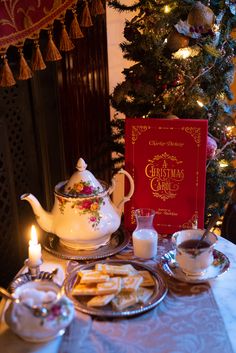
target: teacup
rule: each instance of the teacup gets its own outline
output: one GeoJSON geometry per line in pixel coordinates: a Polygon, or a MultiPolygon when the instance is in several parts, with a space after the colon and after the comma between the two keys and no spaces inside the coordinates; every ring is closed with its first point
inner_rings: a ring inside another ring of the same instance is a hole
{"type": "Polygon", "coordinates": [[[217,236],[210,231],[201,243],[199,242],[205,230],[197,229],[185,229],[187,230],[178,231],[172,235],[172,242],[176,250],[176,261],[181,269],[186,275],[197,276],[202,275],[213,262],[213,251],[215,244],[217,241],[217,236]]]}

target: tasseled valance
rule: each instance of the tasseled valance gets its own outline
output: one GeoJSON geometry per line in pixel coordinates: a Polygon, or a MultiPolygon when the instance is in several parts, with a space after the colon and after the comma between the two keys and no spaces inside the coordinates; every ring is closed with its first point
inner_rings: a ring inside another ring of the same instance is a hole
{"type": "Polygon", "coordinates": [[[1,58],[0,81],[0,87],[6,87],[14,85],[17,80],[26,80],[32,77],[34,71],[38,70],[42,70],[46,68],[45,62],[50,61],[57,61],[62,58],[60,52],[65,51],[69,51],[73,49],[75,40],[84,37],[83,31],[83,27],[91,27],[93,24],[93,16],[104,14],[105,11],[101,0],[8,0],[4,0],[0,2],[0,52],[1,58]],[[7,54],[10,46],[14,46],[18,48],[19,60],[19,68],[17,77],[14,77],[7,58],[7,54]],[[31,40],[34,46],[33,55],[30,63],[24,58],[24,44],[27,39],[31,40]],[[40,30],[45,30],[48,37],[47,46],[43,54],[41,51],[39,41],[40,30]],[[56,46],[53,36],[53,28],[55,20],[59,21],[61,27],[59,44],[56,46]],[[64,20],[67,11],[71,12],[71,20],[67,27],[64,20]],[[78,13],[78,4],[80,9],[80,13],[78,13]]]}

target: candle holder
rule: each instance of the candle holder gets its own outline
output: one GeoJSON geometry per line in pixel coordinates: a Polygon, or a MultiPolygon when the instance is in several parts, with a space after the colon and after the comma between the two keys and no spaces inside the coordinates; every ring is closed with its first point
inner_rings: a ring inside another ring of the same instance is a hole
{"type": "Polygon", "coordinates": [[[34,280],[38,278],[39,278],[40,272],[41,272],[40,270],[40,266],[41,266],[43,262],[41,258],[40,260],[36,265],[31,263],[30,259],[26,259],[24,263],[28,268],[28,272],[31,276],[32,280],[34,280]]]}
{"type": "Polygon", "coordinates": [[[20,286],[30,281],[46,280],[53,281],[54,276],[58,273],[58,268],[56,268],[51,272],[41,271],[40,268],[43,262],[41,258],[40,262],[36,265],[31,264],[29,259],[26,259],[24,263],[28,268],[28,272],[23,273],[15,277],[9,286],[9,291],[12,293],[20,286]]]}

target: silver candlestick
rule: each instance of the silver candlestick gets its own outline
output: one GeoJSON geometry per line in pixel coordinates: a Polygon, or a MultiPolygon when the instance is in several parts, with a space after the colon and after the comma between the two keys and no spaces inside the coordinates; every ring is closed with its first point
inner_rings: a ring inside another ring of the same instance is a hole
{"type": "Polygon", "coordinates": [[[58,268],[56,268],[50,272],[41,271],[40,268],[43,262],[42,259],[40,263],[36,265],[32,265],[29,260],[30,259],[26,259],[24,263],[28,268],[28,272],[17,275],[10,284],[9,286],[9,290],[11,293],[15,291],[17,287],[18,287],[27,282],[32,281],[43,280],[47,280],[52,281],[54,276],[58,273],[58,268]]]}
{"type": "Polygon", "coordinates": [[[40,266],[41,266],[43,262],[41,258],[40,262],[36,265],[32,265],[31,261],[28,259],[26,259],[24,263],[28,268],[28,272],[31,276],[32,280],[38,279],[41,272],[40,270],[40,266]]]}

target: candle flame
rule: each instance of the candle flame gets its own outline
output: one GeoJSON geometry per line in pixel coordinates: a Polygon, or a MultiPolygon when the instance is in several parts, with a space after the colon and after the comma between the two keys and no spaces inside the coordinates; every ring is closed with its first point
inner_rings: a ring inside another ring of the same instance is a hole
{"type": "Polygon", "coordinates": [[[36,229],[34,225],[32,225],[31,228],[31,243],[35,245],[39,244],[38,243],[38,241],[36,229]]]}

